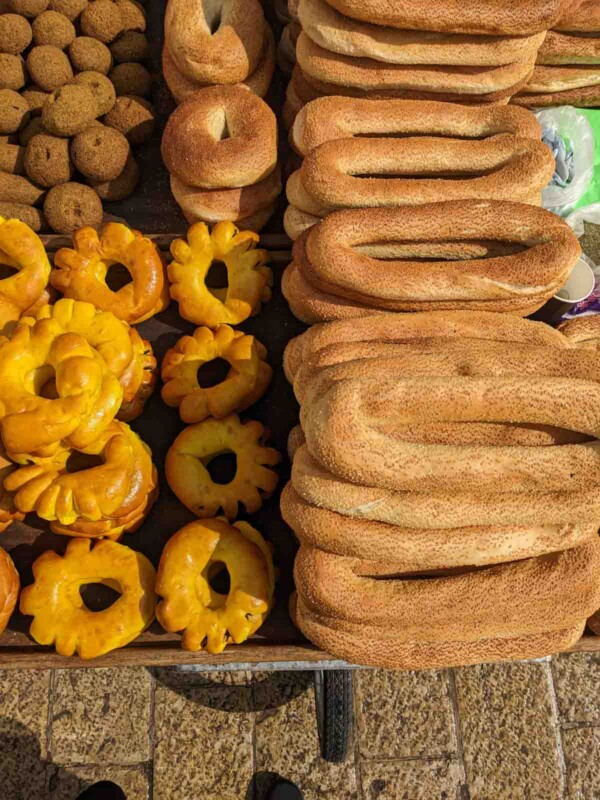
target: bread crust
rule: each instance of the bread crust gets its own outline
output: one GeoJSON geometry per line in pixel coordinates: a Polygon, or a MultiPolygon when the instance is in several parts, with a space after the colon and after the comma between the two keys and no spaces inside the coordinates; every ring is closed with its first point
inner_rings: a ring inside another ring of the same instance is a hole
{"type": "Polygon", "coordinates": [[[596,0],[575,0],[569,4],[557,23],[554,27],[555,30],[569,32],[586,32],[596,33],[600,28],[600,6],[596,0]]]}
{"type": "Polygon", "coordinates": [[[600,105],[600,84],[596,85],[556,92],[536,93],[521,93],[515,96],[511,100],[512,104],[528,108],[535,108],[562,105],[572,105],[578,107],[588,107],[593,108],[600,105]]]}
{"type": "Polygon", "coordinates": [[[597,87],[600,83],[600,62],[596,65],[544,66],[537,66],[526,87],[522,90],[522,94],[535,93],[541,94],[575,90],[587,87],[597,87]]]}
{"type": "Polygon", "coordinates": [[[600,62],[600,38],[574,35],[565,32],[550,30],[547,35],[538,53],[537,62],[540,65],[567,64],[595,64],[600,62]]]}

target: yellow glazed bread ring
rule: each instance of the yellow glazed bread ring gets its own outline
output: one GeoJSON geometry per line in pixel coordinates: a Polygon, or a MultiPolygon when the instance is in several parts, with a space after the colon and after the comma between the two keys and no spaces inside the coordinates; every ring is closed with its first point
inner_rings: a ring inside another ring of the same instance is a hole
{"type": "Polygon", "coordinates": [[[89,539],[74,539],[69,542],[64,557],[48,550],[33,563],[34,583],[21,591],[20,612],[33,617],[29,633],[39,645],[54,645],[59,655],[72,656],[76,651],[82,659],[95,658],[127,644],[139,636],[153,621],[155,614],[155,569],[144,555],[116,542],[101,541],[93,545],[89,539]],[[120,592],[122,596],[106,610],[93,612],[86,607],[80,593],[80,587],[89,583],[101,583],[120,592]]]}
{"type": "Polygon", "coordinates": [[[92,521],[122,517],[146,504],[147,498],[155,483],[150,450],[139,437],[124,423],[115,421],[89,446],[78,449],[81,454],[89,456],[100,456],[101,464],[72,472],[68,471],[69,450],[61,449],[53,460],[46,463],[24,466],[9,475],[5,480],[5,488],[15,493],[15,504],[20,511],[27,512],[35,511],[43,520],[57,520],[63,525],[70,525],[80,518],[92,521]]]}
{"type": "Polygon", "coordinates": [[[0,634],[4,631],[7,625],[11,615],[16,605],[19,591],[20,582],[18,573],[10,556],[4,549],[0,549],[0,634]]]}
{"type": "Polygon", "coordinates": [[[15,505],[14,500],[14,495],[4,487],[4,481],[17,467],[14,463],[7,458],[1,447],[0,449],[0,533],[4,532],[15,520],[24,520],[25,514],[19,511],[15,505]]]}
{"type": "Polygon", "coordinates": [[[260,510],[264,497],[268,497],[275,489],[278,478],[272,467],[279,463],[281,457],[277,451],[262,444],[268,435],[264,426],[255,420],[241,423],[236,414],[221,420],[209,419],[188,427],[176,438],[168,452],[165,464],[166,475],[169,485],[178,498],[188,509],[201,518],[212,517],[221,509],[228,519],[233,520],[237,515],[240,502],[249,514],[260,510]],[[212,459],[226,453],[234,453],[237,461],[236,475],[229,483],[221,484],[213,481],[207,467],[212,459]]]}
{"type": "Polygon", "coordinates": [[[179,530],[167,543],[160,560],[156,586],[157,593],[164,598],[157,606],[157,618],[165,630],[172,632],[183,630],[182,648],[192,651],[203,649],[212,654],[221,653],[230,640],[238,644],[244,641],[262,625],[272,607],[275,579],[271,553],[261,534],[245,522],[237,522],[232,526],[218,518],[201,522],[194,522],[179,530]],[[216,591],[209,585],[212,571],[217,563],[225,565],[230,577],[230,589],[227,596],[216,591]]]}
{"type": "Polygon", "coordinates": [[[130,328],[129,333],[132,344],[133,357],[127,369],[118,377],[123,389],[123,402],[118,414],[118,419],[125,422],[129,422],[135,419],[142,413],[146,403],[153,393],[157,380],[157,361],[154,355],[150,342],[143,340],[135,328],[130,328]]]}
{"type": "Polygon", "coordinates": [[[0,421],[0,430],[9,457],[17,461],[28,461],[30,455],[43,456],[53,455],[61,442],[68,447],[85,447],[97,438],[113,419],[120,407],[123,394],[119,381],[107,368],[103,358],[78,334],[65,332],[55,319],[42,319],[31,325],[27,322],[17,325],[11,337],[0,346],[0,403],[4,415],[0,421]],[[53,380],[55,399],[43,396],[44,385],[53,380]]]}
{"type": "Polygon", "coordinates": [[[222,222],[213,227],[212,234],[204,223],[196,223],[188,230],[187,241],[178,238],[171,245],[173,260],[168,269],[171,297],[179,303],[179,311],[182,317],[198,325],[216,326],[222,323],[238,324],[259,311],[261,302],[267,302],[271,296],[269,285],[272,279],[271,270],[266,266],[267,250],[255,249],[259,236],[251,231],[239,232],[232,222],[222,222]],[[212,264],[217,260],[223,262],[227,270],[228,286],[223,289],[208,289],[204,281],[212,264]]]}
{"type": "Polygon", "coordinates": [[[97,308],[111,312],[120,319],[131,324],[137,324],[162,311],[168,304],[168,294],[161,255],[152,241],[120,223],[109,222],[103,227],[100,238],[92,227],[84,227],[73,234],[74,249],[62,248],[55,254],[54,267],[50,279],[53,286],[67,297],[92,302],[97,308]],[[132,281],[116,291],[112,291],[106,283],[107,272],[113,264],[123,264],[130,273],[132,281]]]}
{"type": "Polygon", "coordinates": [[[209,416],[220,418],[249,407],[263,395],[271,381],[272,371],[266,361],[267,349],[254,337],[235,330],[227,325],[219,325],[214,332],[205,327],[196,329],[193,335],[182,337],[174,348],[167,352],[162,362],[162,377],[164,384],[161,396],[167,405],[179,408],[181,419],[188,423],[200,422],[209,416]],[[226,378],[215,385],[204,388],[200,386],[197,375],[199,367],[216,359],[222,359],[229,363],[230,368],[226,378]]]}
{"type": "Polygon", "coordinates": [[[0,331],[9,322],[17,320],[21,314],[36,303],[43,294],[47,286],[50,273],[50,265],[42,242],[35,232],[18,219],[6,220],[0,216],[0,263],[16,270],[15,274],[0,280],[0,331]]]}

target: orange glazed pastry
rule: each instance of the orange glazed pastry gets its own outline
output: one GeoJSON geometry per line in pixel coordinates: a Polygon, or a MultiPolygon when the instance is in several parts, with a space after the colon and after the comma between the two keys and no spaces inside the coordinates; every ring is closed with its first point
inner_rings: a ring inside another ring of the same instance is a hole
{"type": "Polygon", "coordinates": [[[0,549],[0,634],[4,631],[16,604],[18,596],[20,583],[18,573],[10,556],[4,549],[0,549]]]}

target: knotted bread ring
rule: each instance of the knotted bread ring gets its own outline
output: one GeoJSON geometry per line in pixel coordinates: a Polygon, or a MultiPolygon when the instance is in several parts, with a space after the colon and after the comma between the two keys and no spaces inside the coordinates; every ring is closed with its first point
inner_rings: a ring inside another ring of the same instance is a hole
{"type": "Polygon", "coordinates": [[[65,446],[85,447],[96,439],[114,418],[121,404],[123,392],[118,380],[107,368],[104,359],[82,336],[66,332],[55,319],[43,319],[32,325],[27,321],[17,325],[10,338],[4,341],[0,350],[0,402],[4,415],[0,422],[0,430],[9,457],[18,462],[30,460],[27,456],[48,456],[55,453],[61,441],[65,446]],[[53,387],[51,397],[44,396],[44,387],[51,382],[53,387]]]}
{"type": "Polygon", "coordinates": [[[272,371],[266,360],[267,350],[255,337],[236,330],[227,325],[219,325],[214,332],[205,327],[197,328],[192,336],[182,337],[175,346],[166,353],[162,363],[162,378],[164,382],[162,397],[167,406],[179,407],[180,418],[185,422],[190,423],[200,422],[209,416],[220,418],[249,407],[265,393],[271,379],[272,371]],[[213,386],[202,387],[198,380],[198,368],[216,359],[223,359],[231,366],[225,379],[213,386]]]}
{"type": "Polygon", "coordinates": [[[162,554],[157,575],[156,591],[163,599],[157,606],[157,618],[165,630],[172,632],[183,630],[182,648],[192,651],[203,649],[212,654],[221,653],[231,638],[236,644],[242,643],[262,625],[272,607],[275,579],[271,553],[261,534],[247,523],[238,521],[232,526],[218,518],[201,522],[194,522],[179,530],[168,542],[162,554]],[[209,583],[219,570],[219,565],[224,565],[230,576],[230,591],[226,594],[216,592],[209,583]]]}
{"type": "Polygon", "coordinates": [[[233,414],[222,420],[208,419],[184,429],[175,440],[168,452],[165,464],[167,480],[171,488],[181,502],[199,518],[213,517],[220,508],[230,521],[237,516],[239,503],[245,506],[247,513],[254,513],[260,509],[264,497],[268,497],[276,487],[278,476],[270,467],[280,462],[280,455],[275,449],[264,447],[263,442],[268,435],[263,425],[255,420],[241,423],[237,415],[233,414]],[[224,484],[214,482],[207,468],[215,456],[234,453],[237,461],[235,477],[228,483],[224,484]]]}
{"type": "Polygon", "coordinates": [[[31,636],[41,645],[54,645],[59,655],[70,656],[77,652],[82,659],[95,658],[130,643],[151,624],[155,615],[155,569],[144,555],[118,543],[104,540],[93,545],[89,539],[73,539],[68,543],[64,557],[48,550],[33,563],[34,583],[22,591],[20,601],[21,613],[34,617],[30,629],[31,636]],[[85,605],[79,589],[88,583],[101,583],[121,593],[120,599],[102,611],[91,611],[85,605]]]}
{"type": "Polygon", "coordinates": [[[170,245],[174,260],[168,267],[171,297],[179,303],[179,312],[182,317],[198,325],[216,326],[222,323],[238,324],[259,311],[261,302],[267,302],[271,296],[269,285],[272,279],[271,270],[265,265],[268,257],[267,251],[255,248],[259,238],[257,234],[250,231],[239,232],[232,222],[222,222],[213,227],[212,234],[204,223],[196,223],[188,230],[187,241],[178,238],[170,245]],[[205,283],[206,277],[214,261],[222,261],[227,269],[228,285],[222,289],[209,289],[205,283]]]}
{"type": "Polygon", "coordinates": [[[0,263],[16,270],[15,274],[0,280],[0,331],[9,322],[18,320],[22,313],[35,304],[43,294],[47,285],[50,273],[50,265],[42,242],[35,232],[24,223],[17,219],[6,220],[0,216],[0,263]]]}
{"type": "Polygon", "coordinates": [[[117,418],[125,422],[129,422],[141,415],[148,399],[152,396],[157,380],[157,361],[154,355],[150,342],[142,338],[135,328],[130,328],[129,333],[133,350],[133,357],[128,368],[119,377],[120,382],[123,389],[123,402],[117,418]]]}
{"type": "Polygon", "coordinates": [[[168,290],[165,279],[163,263],[159,251],[151,240],[120,223],[110,222],[103,227],[100,238],[92,227],[81,228],[73,234],[74,249],[62,248],[56,253],[50,280],[53,286],[67,297],[92,302],[97,308],[111,312],[120,319],[131,324],[137,324],[162,311],[168,304],[168,290]],[[132,281],[113,292],[106,283],[107,272],[115,264],[123,264],[131,276],[132,281]]]}
{"type": "MultiPolygon", "coordinates": [[[[156,486],[156,477],[149,448],[125,423],[115,421],[90,445],[72,450],[61,448],[53,459],[44,463],[24,466],[8,475],[4,484],[6,489],[15,493],[14,501],[17,508],[24,513],[35,511],[42,519],[60,523],[63,533],[65,526],[76,525],[70,531],[70,535],[75,535],[79,521],[108,522],[135,517],[147,506],[148,498],[156,486]],[[75,467],[82,466],[79,470],[69,471],[69,457],[76,452],[82,456],[75,460],[75,467]],[[101,463],[87,467],[84,456],[98,456],[101,463]]],[[[112,526],[99,526],[111,529],[119,526],[118,522],[112,526]]]]}

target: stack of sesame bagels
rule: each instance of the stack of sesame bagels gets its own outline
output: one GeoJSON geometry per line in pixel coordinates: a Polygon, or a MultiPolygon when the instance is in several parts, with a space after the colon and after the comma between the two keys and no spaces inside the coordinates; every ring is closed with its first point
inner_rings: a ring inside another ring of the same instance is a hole
{"type": "Polygon", "coordinates": [[[512,101],[516,104],[529,107],[568,105],[583,107],[594,107],[600,105],[600,4],[595,0],[575,0],[566,6],[563,15],[547,36],[539,51],[535,69],[527,84],[512,101]]]}
{"type": "Polygon", "coordinates": [[[197,92],[177,108],[168,120],[162,139],[162,158],[171,176],[171,189],[188,223],[232,221],[241,229],[260,230],[272,215],[276,199],[281,191],[281,176],[277,158],[277,125],[275,115],[265,102],[243,85],[208,87],[197,92]]]}
{"type": "Polygon", "coordinates": [[[468,0],[460,4],[452,0],[443,0],[432,7],[417,0],[382,2],[378,0],[299,0],[298,17],[302,29],[296,43],[296,64],[287,94],[286,117],[288,124],[306,102],[324,95],[340,95],[441,100],[473,104],[504,104],[526,84],[532,73],[537,53],[548,29],[558,22],[564,2],[560,0],[528,0],[518,3],[508,0],[468,0]]]}
{"type": "Polygon", "coordinates": [[[600,541],[597,534],[600,517],[599,373],[597,359],[600,325],[598,318],[568,323],[562,331],[517,317],[485,311],[438,311],[407,315],[391,314],[317,325],[288,344],[283,364],[301,407],[301,425],[290,435],[291,479],[281,498],[281,513],[302,544],[295,565],[296,596],[291,614],[306,636],[333,656],[357,663],[389,668],[434,668],[496,660],[539,657],[570,646],[581,636],[586,619],[600,605],[600,541]]]}
{"type": "Polygon", "coordinates": [[[212,85],[229,85],[243,83],[261,98],[267,93],[274,71],[276,56],[273,32],[265,20],[260,0],[169,0],[165,14],[165,37],[162,57],[164,78],[175,100],[180,103],[201,88],[212,85]]]}

